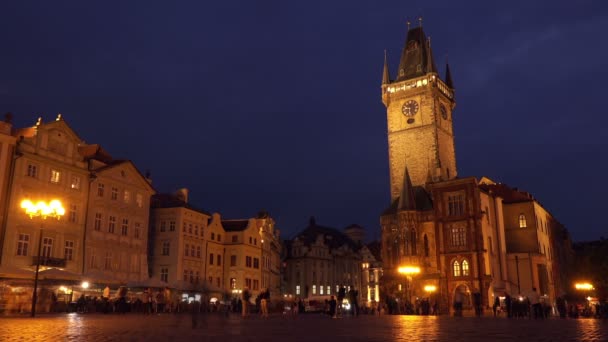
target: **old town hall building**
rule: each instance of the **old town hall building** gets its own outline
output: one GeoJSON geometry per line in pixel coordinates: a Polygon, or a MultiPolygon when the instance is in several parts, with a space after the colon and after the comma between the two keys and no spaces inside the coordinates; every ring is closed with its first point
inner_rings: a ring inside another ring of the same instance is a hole
{"type": "Polygon", "coordinates": [[[546,301],[552,302],[564,292],[563,260],[568,254],[561,240],[569,240],[567,232],[536,199],[529,194],[493,181],[488,178],[459,177],[456,162],[453,125],[455,117],[453,112],[456,105],[454,86],[448,65],[442,78],[434,61],[430,43],[421,26],[409,29],[396,75],[392,79],[386,57],[382,80],[382,99],[387,111],[391,204],[381,215],[383,275],[382,283],[383,296],[389,301],[414,303],[421,298],[430,298],[444,313],[449,310],[457,294],[466,308],[470,308],[476,296],[486,308],[496,296],[527,294],[536,286],[546,301]]]}

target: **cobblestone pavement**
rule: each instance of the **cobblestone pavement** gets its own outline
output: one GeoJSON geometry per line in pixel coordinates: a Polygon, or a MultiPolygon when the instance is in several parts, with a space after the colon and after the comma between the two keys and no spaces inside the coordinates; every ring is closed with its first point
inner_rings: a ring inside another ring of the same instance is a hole
{"type": "Polygon", "coordinates": [[[365,316],[334,319],[318,315],[300,315],[295,321],[276,314],[268,319],[253,317],[244,320],[236,314],[227,318],[218,314],[199,315],[199,327],[192,329],[192,318],[189,314],[174,315],[170,314],[147,316],[135,314],[118,315],[88,314],[67,314],[63,315],[41,315],[35,318],[15,317],[0,318],[0,341],[188,341],[311,341],[315,342],[330,341],[512,341],[608,341],[608,321],[592,319],[551,319],[542,321],[485,317],[480,318],[470,317],[457,318],[444,316],[365,316]]]}

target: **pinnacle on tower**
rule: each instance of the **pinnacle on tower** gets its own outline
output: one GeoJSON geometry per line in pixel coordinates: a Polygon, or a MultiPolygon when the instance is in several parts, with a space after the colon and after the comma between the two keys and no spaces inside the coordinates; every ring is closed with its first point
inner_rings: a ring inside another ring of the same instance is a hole
{"type": "Polygon", "coordinates": [[[445,76],[446,84],[449,88],[454,89],[453,82],[449,66],[449,63],[446,62],[446,67],[445,76]]]}
{"type": "Polygon", "coordinates": [[[389,84],[390,82],[390,77],[387,59],[387,52],[385,49],[384,54],[384,65],[383,70],[382,85],[389,84]]]}

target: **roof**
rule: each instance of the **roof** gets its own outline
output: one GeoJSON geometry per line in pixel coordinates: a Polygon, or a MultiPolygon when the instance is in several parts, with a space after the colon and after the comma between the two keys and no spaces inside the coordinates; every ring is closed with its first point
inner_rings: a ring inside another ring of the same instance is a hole
{"type": "Polygon", "coordinates": [[[207,215],[211,216],[211,214],[201,209],[192,206],[182,199],[181,199],[175,194],[156,194],[151,197],[150,203],[152,208],[175,208],[180,207],[192,210],[207,215]]]}
{"type": "MultiPolygon", "coordinates": [[[[423,186],[413,186],[413,193],[415,205],[412,209],[408,209],[410,210],[425,211],[433,209],[433,203],[431,198],[423,186]]],[[[395,214],[399,211],[404,210],[409,210],[404,208],[399,206],[400,202],[400,197],[397,197],[391,204],[387,209],[385,209],[382,215],[388,215],[395,214]]]]}
{"type": "Polygon", "coordinates": [[[408,31],[400,62],[396,81],[401,81],[414,78],[419,77],[432,72],[437,73],[437,69],[434,62],[430,45],[421,26],[411,29],[408,31]]]}
{"type": "Polygon", "coordinates": [[[306,228],[296,235],[293,240],[299,240],[308,246],[316,242],[319,235],[323,236],[324,242],[330,249],[336,249],[344,245],[346,245],[354,250],[358,250],[359,246],[349,237],[344,233],[334,228],[318,225],[312,217],[309,224],[306,228]]]}
{"type": "Polygon", "coordinates": [[[225,231],[230,232],[241,231],[246,230],[249,224],[249,220],[245,219],[242,219],[238,220],[222,220],[221,223],[225,231]]]}
{"type": "Polygon", "coordinates": [[[112,156],[98,144],[90,144],[86,145],[82,145],[78,147],[79,153],[86,159],[93,159],[101,161],[105,163],[111,163],[113,160],[112,156]]]}
{"type": "Polygon", "coordinates": [[[479,187],[482,191],[489,192],[495,195],[503,198],[503,203],[512,203],[528,202],[536,200],[530,193],[521,191],[516,188],[512,188],[505,184],[499,183],[497,184],[480,184],[479,187]]]}

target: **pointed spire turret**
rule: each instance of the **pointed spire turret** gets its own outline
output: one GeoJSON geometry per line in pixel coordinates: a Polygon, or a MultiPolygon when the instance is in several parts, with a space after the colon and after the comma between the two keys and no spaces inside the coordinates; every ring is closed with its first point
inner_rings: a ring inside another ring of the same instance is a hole
{"type": "Polygon", "coordinates": [[[430,47],[430,43],[427,39],[422,27],[422,25],[414,28],[408,29],[407,37],[405,43],[400,62],[396,81],[401,81],[422,76],[428,73],[437,73],[437,68],[436,68],[430,47]]]}
{"type": "Polygon", "coordinates": [[[387,56],[387,52],[388,51],[384,50],[384,64],[382,81],[382,85],[389,84],[390,82],[390,77],[388,65],[387,56]]]}
{"type": "Polygon", "coordinates": [[[452,78],[449,66],[449,64],[446,60],[446,69],[445,76],[446,84],[449,88],[454,89],[453,81],[452,78]]]}
{"type": "Polygon", "coordinates": [[[406,166],[405,172],[404,179],[401,196],[400,196],[398,209],[402,210],[415,210],[416,206],[414,192],[413,188],[409,174],[408,168],[406,166]]]}

